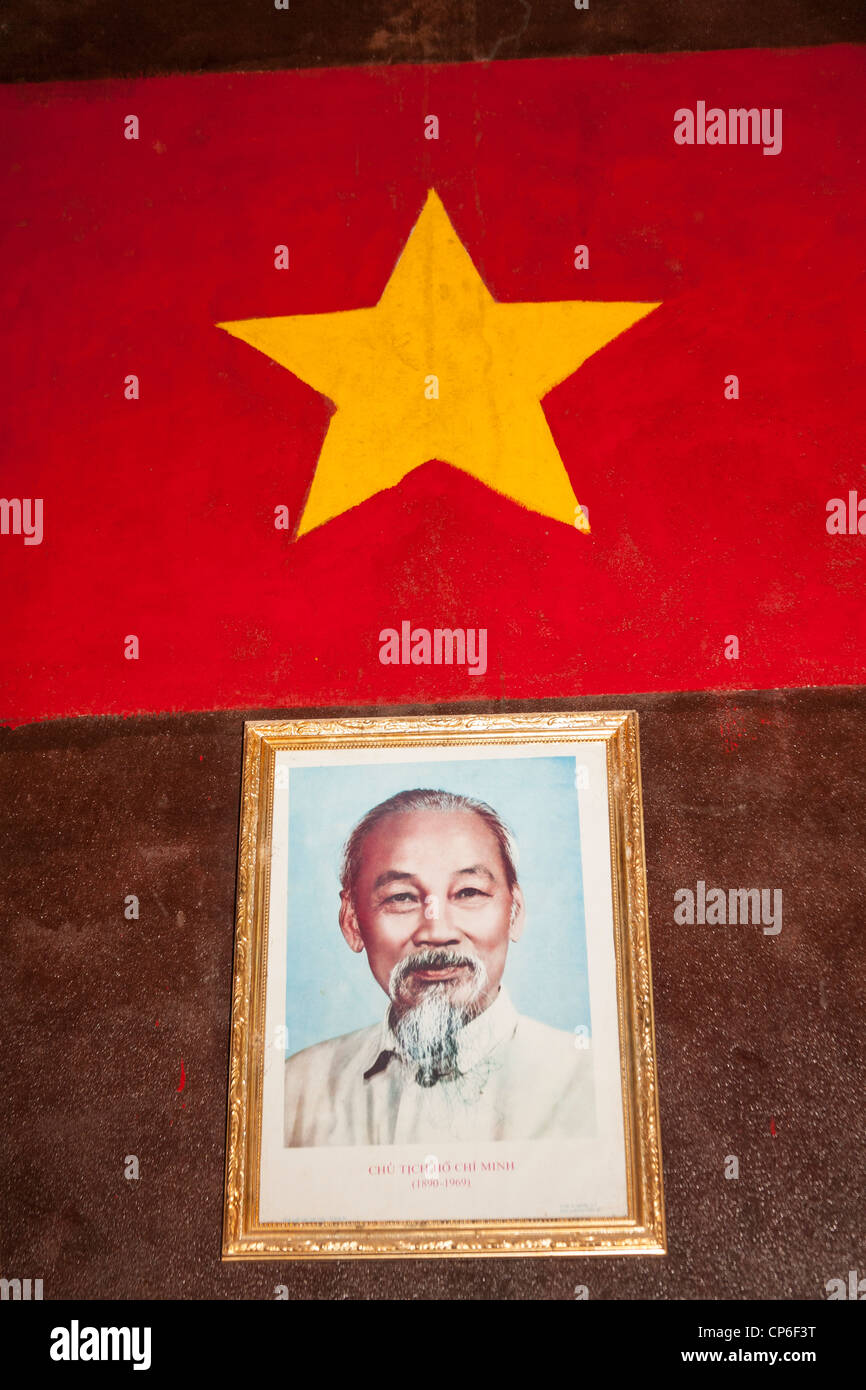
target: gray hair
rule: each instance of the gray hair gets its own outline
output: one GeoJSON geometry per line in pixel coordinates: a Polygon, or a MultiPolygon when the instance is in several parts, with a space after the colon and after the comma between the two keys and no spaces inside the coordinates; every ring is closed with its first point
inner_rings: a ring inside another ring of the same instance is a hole
{"type": "Polygon", "coordinates": [[[496,838],[503,860],[508,890],[512,891],[517,882],[518,848],[512,832],[496,811],[485,802],[469,796],[433,789],[414,789],[400,792],[380,803],[365,814],[352,831],[345,845],[340,876],[342,892],[353,900],[360,872],[364,843],[368,834],[382,819],[391,814],[432,810],[446,813],[465,811],[473,812],[483,820],[496,838]]]}

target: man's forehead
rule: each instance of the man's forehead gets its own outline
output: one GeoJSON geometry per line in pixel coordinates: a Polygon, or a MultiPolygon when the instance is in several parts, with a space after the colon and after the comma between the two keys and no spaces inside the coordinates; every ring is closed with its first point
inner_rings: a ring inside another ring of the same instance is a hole
{"type": "MultiPolygon", "coordinates": [[[[485,849],[484,859],[490,861],[488,867],[495,868],[502,856],[496,835],[478,813],[468,808],[444,811],[423,809],[394,812],[385,816],[367,835],[362,846],[362,860],[367,868],[370,860],[393,850],[399,844],[412,847],[416,853],[423,853],[425,848],[442,850],[450,840],[455,845],[472,841],[485,849]]],[[[466,863],[479,862],[477,856],[466,863]]]]}

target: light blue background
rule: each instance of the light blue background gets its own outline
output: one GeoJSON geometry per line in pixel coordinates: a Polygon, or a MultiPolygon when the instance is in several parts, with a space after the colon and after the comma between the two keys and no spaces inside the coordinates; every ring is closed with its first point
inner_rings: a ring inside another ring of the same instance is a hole
{"type": "Polygon", "coordinates": [[[288,931],[287,936],[287,1056],[317,1042],[370,1025],[383,1017],[388,999],[370,973],[366,955],[352,953],[339,930],[339,869],[343,845],[354,826],[369,809],[400,790],[434,788],[474,796],[489,803],[513,830],[519,849],[518,877],[526,900],[526,922],[521,940],[510,945],[504,979],[518,1012],[571,1033],[580,1024],[590,1029],[590,1017],[575,757],[536,757],[530,758],[298,768],[289,769],[288,931]]]}

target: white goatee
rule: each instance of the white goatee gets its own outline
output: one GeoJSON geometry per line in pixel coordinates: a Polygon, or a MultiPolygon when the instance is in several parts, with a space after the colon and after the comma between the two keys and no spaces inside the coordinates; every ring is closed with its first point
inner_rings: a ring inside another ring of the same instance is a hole
{"type": "Polygon", "coordinates": [[[487,970],[479,957],[467,953],[440,949],[426,949],[397,963],[389,979],[389,994],[392,1000],[391,1025],[402,1056],[416,1068],[415,1078],[418,1084],[429,1088],[439,1080],[458,1077],[457,1063],[459,1035],[465,1024],[478,1014],[487,983],[487,970]],[[444,980],[438,983],[425,984],[417,996],[407,989],[407,977],[416,971],[465,966],[471,973],[468,980],[444,980]]]}

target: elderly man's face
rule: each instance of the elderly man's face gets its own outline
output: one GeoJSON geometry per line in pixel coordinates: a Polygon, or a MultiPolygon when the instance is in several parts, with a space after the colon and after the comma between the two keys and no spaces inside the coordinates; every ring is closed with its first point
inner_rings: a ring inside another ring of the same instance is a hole
{"type": "Polygon", "coordinates": [[[456,1006],[471,998],[475,983],[486,971],[486,984],[481,997],[473,1001],[477,1013],[497,996],[510,940],[517,940],[523,925],[523,900],[518,886],[509,892],[502,854],[497,839],[482,818],[472,811],[429,811],[397,812],[387,816],[367,835],[353,904],[344,899],[340,921],[344,936],[354,951],[366,949],[373,975],[387,994],[395,967],[405,962],[394,1003],[398,1010],[411,1008],[430,989],[439,986],[456,1006]],[[484,972],[474,971],[470,963],[458,963],[463,956],[482,961],[484,972]],[[436,964],[422,965],[431,955],[436,964]]]}

